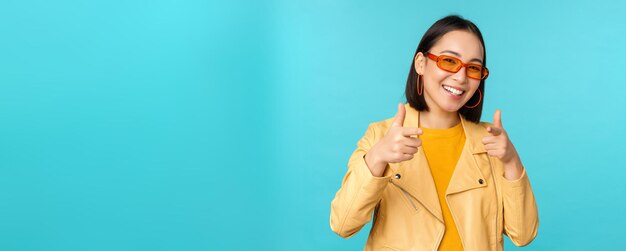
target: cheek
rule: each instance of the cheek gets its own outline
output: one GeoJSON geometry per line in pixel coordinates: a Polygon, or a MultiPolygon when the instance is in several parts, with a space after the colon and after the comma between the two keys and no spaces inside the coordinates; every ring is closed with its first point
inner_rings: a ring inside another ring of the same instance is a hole
{"type": "Polygon", "coordinates": [[[436,69],[430,69],[428,66],[427,69],[425,73],[425,86],[428,88],[436,88],[441,85],[442,82],[448,77],[453,75],[449,73],[442,70],[436,69]]]}
{"type": "Polygon", "coordinates": [[[475,92],[477,92],[478,88],[479,88],[480,82],[479,80],[469,80],[468,83],[470,87],[470,89],[474,91],[475,92]]]}

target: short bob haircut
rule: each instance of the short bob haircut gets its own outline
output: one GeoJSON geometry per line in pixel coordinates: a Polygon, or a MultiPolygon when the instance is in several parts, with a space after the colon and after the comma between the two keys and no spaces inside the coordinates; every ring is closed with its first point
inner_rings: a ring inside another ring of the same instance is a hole
{"type": "MultiPolygon", "coordinates": [[[[477,26],[472,22],[457,15],[451,15],[443,18],[434,23],[425,33],[422,38],[411,61],[411,65],[408,76],[406,85],[405,94],[407,101],[411,106],[419,111],[428,111],[429,109],[423,95],[417,95],[417,73],[415,70],[415,58],[417,53],[421,52],[425,55],[443,35],[449,32],[459,30],[467,31],[476,35],[482,44],[484,54],[483,57],[483,66],[486,67],[486,55],[485,44],[481,33],[477,26]]],[[[475,123],[479,123],[481,117],[485,94],[484,87],[485,78],[479,83],[479,90],[483,93],[482,101],[474,108],[461,107],[458,112],[466,119],[475,123]]],[[[479,99],[477,91],[471,99],[466,103],[470,106],[474,105],[479,99]]],[[[420,82],[423,80],[420,77],[420,82]]]]}

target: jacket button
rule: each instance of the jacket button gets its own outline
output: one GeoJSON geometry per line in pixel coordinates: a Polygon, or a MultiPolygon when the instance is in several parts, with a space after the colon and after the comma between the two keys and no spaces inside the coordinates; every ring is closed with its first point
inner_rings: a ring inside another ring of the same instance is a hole
{"type": "Polygon", "coordinates": [[[395,180],[396,179],[400,179],[401,177],[402,176],[398,173],[394,175],[395,180]]]}
{"type": "Polygon", "coordinates": [[[484,183],[483,179],[480,179],[478,180],[479,184],[483,184],[484,183]]]}

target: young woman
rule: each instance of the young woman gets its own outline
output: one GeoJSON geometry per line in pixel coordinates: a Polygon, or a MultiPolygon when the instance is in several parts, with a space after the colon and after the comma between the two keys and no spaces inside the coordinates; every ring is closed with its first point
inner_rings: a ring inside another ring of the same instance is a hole
{"type": "Polygon", "coordinates": [[[458,16],[448,16],[434,23],[424,35],[418,46],[412,61],[405,92],[408,104],[399,104],[396,117],[370,124],[349,160],[348,169],[341,186],[331,204],[330,226],[333,231],[345,238],[353,236],[373,217],[373,222],[365,250],[503,250],[503,233],[517,246],[527,245],[535,238],[539,222],[535,199],[524,167],[502,124],[500,111],[495,111],[493,124],[480,121],[485,93],[484,84],[488,74],[485,47],[481,33],[474,23],[458,16]]]}

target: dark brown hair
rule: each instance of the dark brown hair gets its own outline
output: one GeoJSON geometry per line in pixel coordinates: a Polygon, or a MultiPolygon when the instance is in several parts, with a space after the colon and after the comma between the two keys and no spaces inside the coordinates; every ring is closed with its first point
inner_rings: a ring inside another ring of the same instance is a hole
{"type": "MultiPolygon", "coordinates": [[[[480,41],[483,48],[483,66],[486,66],[486,52],[483,38],[481,33],[477,26],[472,22],[457,15],[451,15],[443,18],[434,23],[425,33],[422,38],[411,61],[411,65],[408,76],[406,85],[405,94],[407,101],[411,106],[419,111],[428,111],[428,107],[423,95],[417,95],[417,73],[415,70],[415,56],[420,52],[425,55],[443,35],[449,32],[459,30],[467,31],[476,35],[480,41]]],[[[477,123],[480,122],[485,95],[484,86],[484,78],[480,83],[479,88],[483,96],[480,104],[473,108],[461,107],[458,112],[467,120],[477,123]]],[[[466,103],[472,107],[479,99],[479,95],[476,91],[473,97],[466,103]]]]}

